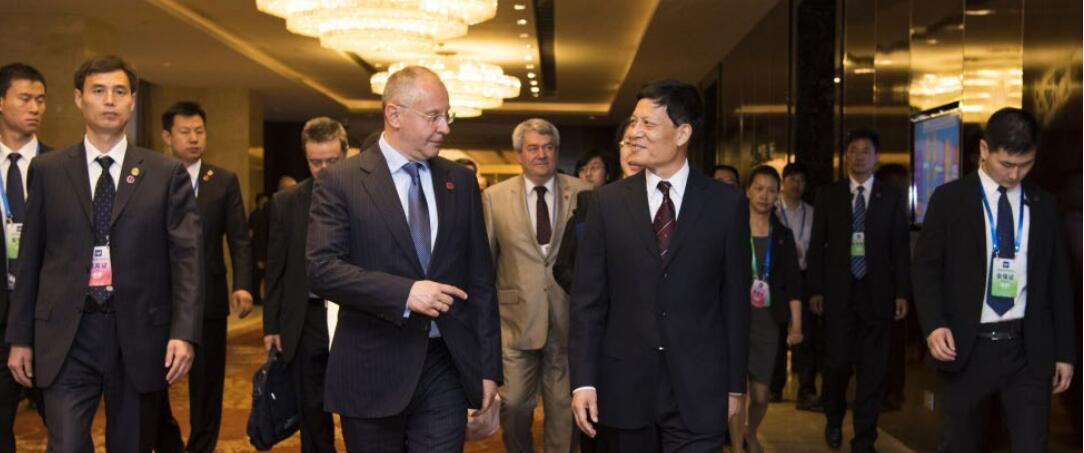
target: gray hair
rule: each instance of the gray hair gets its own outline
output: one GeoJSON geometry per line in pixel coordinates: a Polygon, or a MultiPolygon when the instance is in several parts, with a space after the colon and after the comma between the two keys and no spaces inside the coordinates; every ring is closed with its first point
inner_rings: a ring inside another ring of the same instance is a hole
{"type": "Polygon", "coordinates": [[[347,152],[348,148],[348,138],[344,127],[340,122],[328,117],[316,117],[306,122],[301,133],[301,141],[303,146],[307,143],[323,143],[334,140],[339,140],[343,153],[347,152]]]}
{"type": "Polygon", "coordinates": [[[441,83],[439,76],[430,69],[420,66],[407,66],[402,69],[391,74],[385,85],[382,99],[383,105],[392,104],[407,106],[412,105],[418,94],[418,81],[426,77],[431,77],[441,83]]]}
{"type": "Polygon", "coordinates": [[[524,121],[517,125],[514,130],[512,136],[513,148],[518,152],[522,151],[523,147],[523,140],[526,132],[532,131],[538,134],[552,137],[554,147],[559,149],[560,141],[560,136],[557,128],[547,120],[539,118],[532,118],[524,121]]]}

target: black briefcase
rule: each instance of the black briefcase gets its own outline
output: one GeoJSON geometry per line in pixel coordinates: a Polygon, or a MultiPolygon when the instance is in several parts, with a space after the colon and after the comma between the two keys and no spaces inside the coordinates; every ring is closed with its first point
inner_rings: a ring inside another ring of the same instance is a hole
{"type": "Polygon", "coordinates": [[[277,443],[293,435],[300,428],[300,416],[293,384],[277,352],[272,350],[269,354],[268,359],[253,376],[252,406],[247,425],[247,432],[251,444],[258,450],[268,450],[277,443]]]}

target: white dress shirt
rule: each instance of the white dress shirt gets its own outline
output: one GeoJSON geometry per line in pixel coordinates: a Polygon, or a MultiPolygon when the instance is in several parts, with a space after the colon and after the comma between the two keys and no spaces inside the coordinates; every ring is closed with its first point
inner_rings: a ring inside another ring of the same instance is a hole
{"type": "MultiPolygon", "coordinates": [[[[669,195],[675,210],[674,214],[675,220],[679,219],[684,194],[688,179],[690,168],[686,159],[682,167],[666,181],[670,182],[671,188],[669,195]]],[[[665,180],[654,174],[651,170],[646,170],[646,186],[649,208],[650,219],[653,221],[657,212],[663,203],[664,198],[662,193],[657,187],[659,182],[665,180]]]]}
{"type": "MultiPolygon", "coordinates": [[[[23,183],[24,195],[24,201],[28,193],[27,174],[30,162],[33,158],[37,157],[39,149],[39,142],[35,136],[26,144],[17,150],[12,150],[2,143],[0,143],[0,182],[6,191],[7,176],[11,163],[8,156],[16,153],[22,156],[17,162],[17,167],[21,174],[23,183]]],[[[6,217],[8,213],[4,212],[4,216],[6,217]]]]}
{"type": "MultiPolygon", "coordinates": [[[[411,161],[388,143],[382,134],[379,143],[380,149],[386,161],[404,212],[409,224],[409,190],[412,182],[411,177],[403,167],[411,161]]],[[[438,217],[431,172],[428,162],[421,161],[422,167],[419,173],[421,187],[425,196],[429,213],[431,241],[430,246],[432,250],[435,245],[438,229],[438,217]]]]}
{"type": "MultiPolygon", "coordinates": [[[[549,218],[551,226],[551,237],[549,243],[539,246],[544,256],[548,254],[551,245],[555,236],[556,218],[555,197],[554,193],[556,176],[552,176],[546,183],[542,185],[546,190],[544,198],[549,212],[549,218]]],[[[523,175],[525,191],[526,195],[525,200],[530,221],[531,229],[533,236],[537,238],[537,208],[538,196],[535,190],[536,185],[523,175]]]]}
{"type": "Polygon", "coordinates": [[[863,183],[859,184],[853,177],[849,177],[850,191],[852,195],[851,206],[853,210],[857,194],[857,189],[860,185],[864,188],[863,195],[864,201],[868,211],[871,192],[874,178],[871,176],[863,183]]]}
{"type": "Polygon", "coordinates": [[[92,145],[87,137],[84,138],[84,144],[86,151],[89,181],[92,199],[97,182],[102,173],[102,167],[96,160],[99,156],[106,155],[111,157],[114,161],[109,170],[109,174],[113,179],[115,190],[119,192],[119,183],[121,175],[121,168],[123,164],[128,144],[126,137],[122,135],[121,140],[106,152],[103,152],[92,145]]]}
{"type": "MultiPolygon", "coordinates": [[[[1013,262],[1013,268],[1016,274],[1018,293],[1014,301],[1014,306],[1001,317],[987,304],[986,296],[989,291],[984,287],[984,300],[981,313],[981,323],[992,323],[1020,319],[1024,318],[1027,298],[1027,271],[1028,249],[1030,226],[1030,209],[1023,209],[1024,220],[1021,231],[1016,231],[1021,213],[1021,199],[1022,187],[1019,185],[1005,192],[1012,210],[1012,222],[1015,235],[1021,235],[1020,250],[1016,252],[1013,262]]],[[[984,220],[986,274],[985,285],[989,285],[991,259],[993,251],[991,228],[996,228],[996,223],[998,216],[998,202],[1000,198],[999,185],[986,173],[980,168],[978,172],[982,188],[990,207],[994,222],[993,226],[983,206],[979,206],[984,220]]],[[[1001,247],[1014,247],[1014,243],[998,245],[1001,247]]]]}
{"type": "Polygon", "coordinates": [[[202,161],[201,159],[197,159],[197,161],[191,165],[187,166],[186,169],[189,175],[191,180],[191,184],[195,192],[195,194],[198,198],[199,178],[200,177],[199,172],[201,167],[202,161]]]}
{"type": "Polygon", "coordinates": [[[787,228],[791,230],[796,246],[800,268],[802,270],[806,270],[806,254],[811,236],[812,221],[814,212],[814,207],[800,200],[798,206],[792,207],[788,206],[781,196],[779,202],[776,208],[776,215],[787,228]]]}

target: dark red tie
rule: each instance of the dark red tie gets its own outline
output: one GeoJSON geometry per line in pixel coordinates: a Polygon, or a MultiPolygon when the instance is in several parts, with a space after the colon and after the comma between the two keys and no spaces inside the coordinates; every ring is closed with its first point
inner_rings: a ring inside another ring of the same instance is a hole
{"type": "Polygon", "coordinates": [[[536,237],[539,245],[545,245],[550,243],[552,232],[552,227],[550,221],[549,209],[545,199],[545,194],[547,190],[545,186],[536,186],[534,189],[537,195],[536,210],[536,237]]]}
{"type": "Polygon", "coordinates": [[[667,253],[673,231],[676,226],[675,211],[669,192],[671,187],[670,183],[666,181],[660,181],[657,186],[663,195],[663,200],[654,218],[653,225],[656,238],[661,257],[665,257],[667,253]]]}

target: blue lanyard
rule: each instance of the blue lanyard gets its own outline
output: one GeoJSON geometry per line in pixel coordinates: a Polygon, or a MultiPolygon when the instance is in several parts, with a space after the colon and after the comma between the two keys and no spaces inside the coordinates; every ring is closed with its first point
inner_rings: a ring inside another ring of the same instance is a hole
{"type": "MultiPolygon", "coordinates": [[[[767,281],[770,273],[772,242],[772,228],[770,224],[767,239],[767,244],[765,252],[765,257],[764,274],[761,280],[767,281]]],[[[750,236],[750,243],[752,254],[752,271],[755,278],[761,277],[759,276],[754,242],[752,236],[750,236]]]]}
{"type": "MultiPolygon", "coordinates": [[[[996,228],[996,222],[994,218],[984,189],[980,189],[980,191],[985,212],[990,225],[993,254],[997,255],[1000,248],[999,240],[996,228]]],[[[1018,254],[1020,250],[1025,207],[1024,198],[1024,192],[1021,187],[1020,196],[1020,212],[1015,233],[1014,250],[1018,254]]],[[[1011,210],[1009,214],[1011,216],[1011,210]]]]}
{"type": "MultiPolygon", "coordinates": [[[[799,228],[796,234],[797,238],[801,239],[804,235],[804,227],[806,216],[806,209],[805,204],[800,201],[801,219],[799,228]]],[[[782,218],[783,222],[786,227],[790,228],[789,221],[787,215],[785,202],[780,201],[780,213],[782,214],[782,218]]]]}
{"type": "MultiPolygon", "coordinates": [[[[9,199],[6,192],[6,185],[7,181],[5,179],[1,185],[0,183],[0,199],[2,199],[3,213],[5,221],[13,221],[11,213],[10,204],[9,199]]],[[[41,145],[39,141],[37,148],[37,153],[40,154],[41,150],[41,145]]],[[[18,165],[13,162],[8,165],[18,165]]],[[[21,175],[21,170],[17,170],[21,175]]],[[[6,174],[4,177],[6,178],[6,174]]]]}

